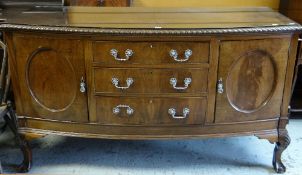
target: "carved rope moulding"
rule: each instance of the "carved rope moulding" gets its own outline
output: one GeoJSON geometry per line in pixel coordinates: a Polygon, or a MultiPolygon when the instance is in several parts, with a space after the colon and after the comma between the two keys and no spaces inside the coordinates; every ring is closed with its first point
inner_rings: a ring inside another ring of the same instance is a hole
{"type": "Polygon", "coordinates": [[[163,35],[167,34],[176,35],[190,35],[211,34],[234,33],[264,33],[283,32],[302,31],[302,26],[298,24],[287,26],[278,26],[262,27],[232,28],[210,29],[136,29],[104,28],[89,28],[77,27],[55,26],[42,26],[32,25],[10,24],[1,24],[0,29],[17,29],[21,30],[44,31],[65,32],[86,33],[90,33],[113,34],[158,34],[163,35]]]}

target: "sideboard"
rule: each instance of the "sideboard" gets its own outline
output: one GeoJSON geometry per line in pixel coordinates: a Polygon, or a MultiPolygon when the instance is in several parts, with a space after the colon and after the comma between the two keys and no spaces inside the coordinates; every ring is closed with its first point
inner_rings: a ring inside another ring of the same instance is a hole
{"type": "Polygon", "coordinates": [[[54,134],[66,136],[114,139],[167,139],[219,137],[253,135],[276,144],[273,159],[273,165],[278,174],[286,171],[281,159],[281,154],[291,142],[285,126],[288,122],[288,111],[299,35],[302,27],[284,16],[267,8],[187,9],[161,8],[104,8],[82,7],[63,7],[62,11],[54,13],[32,13],[24,9],[11,9],[4,12],[5,21],[0,27],[3,32],[8,51],[8,59],[14,95],[14,102],[18,124],[17,130],[23,140],[20,144],[24,154],[24,160],[20,168],[21,171],[28,171],[31,165],[32,157],[27,141],[28,137],[37,137],[49,134],[54,134]]]}

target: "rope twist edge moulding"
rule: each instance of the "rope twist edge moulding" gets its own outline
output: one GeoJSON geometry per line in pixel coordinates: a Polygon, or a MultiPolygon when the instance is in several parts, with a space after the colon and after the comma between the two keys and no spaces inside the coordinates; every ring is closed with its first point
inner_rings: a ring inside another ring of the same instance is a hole
{"type": "Polygon", "coordinates": [[[179,29],[134,29],[124,28],[126,29],[118,28],[92,28],[78,27],[56,26],[43,26],[33,25],[11,24],[0,24],[0,30],[11,29],[16,29],[30,31],[43,31],[62,32],[85,33],[89,33],[112,34],[138,34],[136,35],[143,34],[158,34],[163,35],[167,34],[174,35],[189,35],[212,34],[235,33],[266,33],[283,32],[302,31],[302,26],[298,24],[294,23],[293,25],[283,26],[256,27],[252,27],[230,28],[209,28],[179,29]]]}

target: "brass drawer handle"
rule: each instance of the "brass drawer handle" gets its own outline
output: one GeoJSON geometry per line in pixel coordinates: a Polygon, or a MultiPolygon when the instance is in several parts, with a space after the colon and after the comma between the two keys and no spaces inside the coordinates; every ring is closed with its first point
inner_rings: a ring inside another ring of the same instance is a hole
{"type": "Polygon", "coordinates": [[[130,87],[133,83],[134,82],[133,78],[127,78],[126,82],[127,86],[122,87],[124,86],[119,86],[119,79],[114,77],[112,79],[112,84],[118,89],[126,89],[130,88],[130,87]]]}
{"type": "Polygon", "coordinates": [[[133,110],[130,106],[126,105],[121,105],[123,104],[119,105],[113,108],[113,114],[118,115],[120,113],[121,109],[122,108],[126,108],[127,115],[132,115],[134,112],[134,108],[133,110]]]}
{"type": "Polygon", "coordinates": [[[133,56],[134,53],[133,50],[129,49],[128,48],[125,52],[125,58],[119,58],[118,55],[118,51],[116,49],[112,49],[111,48],[110,53],[114,58],[115,60],[120,61],[125,61],[129,60],[131,56],[133,56]]]}
{"type": "Polygon", "coordinates": [[[86,91],[86,85],[85,81],[83,77],[81,77],[80,86],[80,92],[85,93],[86,91]]]}
{"type": "Polygon", "coordinates": [[[192,50],[188,49],[186,50],[184,54],[185,58],[183,59],[178,58],[178,52],[176,50],[172,49],[171,51],[170,49],[170,55],[175,61],[180,62],[185,62],[189,60],[189,59],[192,55],[193,54],[192,50]]]}
{"type": "Polygon", "coordinates": [[[184,90],[188,88],[192,81],[192,79],[190,78],[185,78],[184,81],[184,87],[179,87],[175,86],[177,85],[177,79],[175,78],[171,78],[170,81],[171,86],[172,85],[174,89],[179,90],[184,90]]]}
{"type": "Polygon", "coordinates": [[[188,117],[186,116],[188,116],[190,112],[189,108],[183,108],[183,115],[181,116],[177,116],[176,113],[176,109],[174,108],[170,108],[168,111],[168,113],[173,117],[171,118],[178,119],[183,119],[188,117]]]}

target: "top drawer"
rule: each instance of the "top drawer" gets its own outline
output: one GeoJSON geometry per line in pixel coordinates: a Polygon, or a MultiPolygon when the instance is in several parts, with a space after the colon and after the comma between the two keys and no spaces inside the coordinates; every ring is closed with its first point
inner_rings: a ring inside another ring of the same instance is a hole
{"type": "Polygon", "coordinates": [[[97,41],[93,43],[93,61],[98,63],[107,64],[173,64],[177,63],[186,64],[190,64],[207,63],[209,59],[209,51],[210,47],[209,43],[205,42],[107,42],[97,41]]]}

